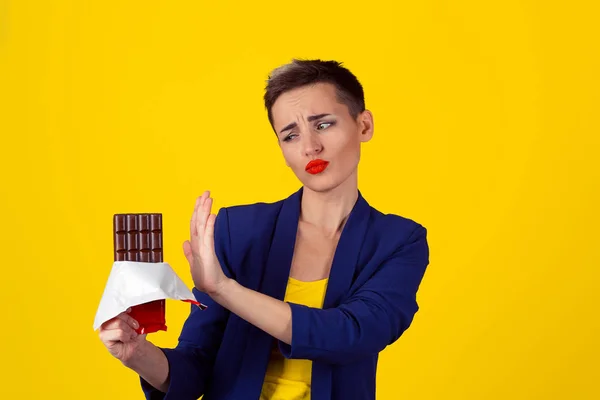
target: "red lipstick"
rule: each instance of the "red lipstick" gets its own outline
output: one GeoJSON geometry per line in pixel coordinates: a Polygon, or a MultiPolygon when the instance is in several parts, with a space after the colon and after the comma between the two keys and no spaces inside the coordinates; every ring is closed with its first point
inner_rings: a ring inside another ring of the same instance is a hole
{"type": "Polygon", "coordinates": [[[305,170],[309,173],[315,175],[313,174],[318,174],[324,171],[330,162],[324,160],[318,159],[314,159],[316,160],[312,160],[306,165],[305,170]]]}

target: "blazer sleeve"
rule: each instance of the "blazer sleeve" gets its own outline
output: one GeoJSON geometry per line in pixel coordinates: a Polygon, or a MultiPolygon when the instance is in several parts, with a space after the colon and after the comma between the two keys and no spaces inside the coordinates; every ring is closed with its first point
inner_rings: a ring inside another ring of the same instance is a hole
{"type": "MultiPolygon", "coordinates": [[[[204,311],[192,304],[191,311],[183,326],[177,346],[173,348],[160,348],[168,359],[170,381],[168,390],[165,394],[152,386],[140,376],[141,385],[146,399],[157,400],[180,400],[197,399],[204,393],[206,380],[210,376],[230,312],[211,299],[208,295],[193,288],[192,290],[197,300],[208,306],[204,311]]],[[[228,224],[227,210],[223,207],[217,215],[215,223],[215,251],[225,274],[229,277],[233,277],[230,261],[230,242],[228,224]]]]}
{"type": "Polygon", "coordinates": [[[283,355],[288,358],[305,359],[332,364],[346,364],[366,356],[374,355],[397,340],[410,325],[419,307],[416,300],[416,295],[429,261],[429,251],[426,228],[418,225],[404,245],[397,249],[395,253],[380,265],[376,273],[342,304],[334,308],[326,309],[311,308],[298,304],[290,303],[292,315],[292,336],[291,345],[279,341],[279,347],[283,355]]]}

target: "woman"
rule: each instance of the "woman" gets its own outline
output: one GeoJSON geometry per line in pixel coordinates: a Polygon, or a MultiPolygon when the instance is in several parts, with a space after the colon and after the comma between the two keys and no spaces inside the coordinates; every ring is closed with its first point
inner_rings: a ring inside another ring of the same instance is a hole
{"type": "Polygon", "coordinates": [[[190,238],[182,247],[190,266],[196,299],[209,306],[205,311],[194,306],[184,325],[176,349],[159,348],[135,333],[136,323],[126,312],[106,323],[100,331],[101,339],[112,354],[140,375],[142,388],[148,399],[196,399],[202,395],[207,400],[240,399],[286,400],[305,399],[375,399],[376,366],[379,352],[398,339],[409,326],[418,309],[416,294],[429,261],[429,251],[424,227],[410,219],[382,213],[369,206],[357,188],[357,171],[362,143],[370,140],[373,134],[373,116],[365,107],[362,86],[350,71],[333,61],[295,60],[270,74],[264,101],[284,159],[303,185],[297,192],[282,201],[222,208],[217,215],[211,213],[212,199],[208,191],[197,199],[191,221],[190,238]]]}

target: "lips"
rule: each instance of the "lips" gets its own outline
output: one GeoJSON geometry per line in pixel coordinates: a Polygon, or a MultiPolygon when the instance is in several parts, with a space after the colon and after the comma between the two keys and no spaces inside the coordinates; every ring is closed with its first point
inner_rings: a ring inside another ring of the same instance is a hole
{"type": "Polygon", "coordinates": [[[314,175],[323,172],[326,168],[328,166],[329,162],[324,160],[318,159],[314,160],[312,160],[306,165],[305,170],[309,173],[314,175]]]}

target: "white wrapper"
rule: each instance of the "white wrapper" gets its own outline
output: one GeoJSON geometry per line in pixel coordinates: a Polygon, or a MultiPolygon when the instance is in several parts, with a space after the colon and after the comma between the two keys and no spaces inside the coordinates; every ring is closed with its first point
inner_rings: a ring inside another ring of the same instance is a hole
{"type": "Polygon", "coordinates": [[[169,299],[197,302],[194,295],[177,275],[168,263],[157,263],[122,261],[116,261],[113,265],[95,317],[93,329],[98,330],[102,324],[133,306],[156,300],[169,299]]]}

